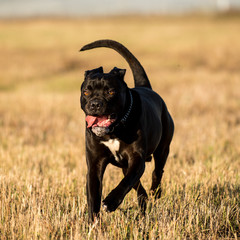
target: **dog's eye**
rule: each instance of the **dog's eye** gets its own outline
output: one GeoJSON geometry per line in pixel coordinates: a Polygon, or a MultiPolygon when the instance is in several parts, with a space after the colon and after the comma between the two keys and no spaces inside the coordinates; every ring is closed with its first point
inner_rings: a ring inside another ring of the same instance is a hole
{"type": "Polygon", "coordinates": [[[85,96],[89,96],[90,95],[90,91],[88,90],[86,90],[83,92],[85,96]]]}
{"type": "Polygon", "coordinates": [[[115,91],[113,90],[109,90],[108,93],[110,95],[114,95],[115,93],[115,91]]]}

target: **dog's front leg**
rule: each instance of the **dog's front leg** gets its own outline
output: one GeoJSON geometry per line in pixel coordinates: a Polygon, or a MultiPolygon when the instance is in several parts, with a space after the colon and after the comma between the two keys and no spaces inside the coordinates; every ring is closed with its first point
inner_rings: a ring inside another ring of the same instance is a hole
{"type": "Polygon", "coordinates": [[[97,217],[100,210],[101,203],[102,189],[102,180],[106,165],[103,160],[101,161],[88,161],[87,185],[86,187],[87,191],[88,210],[89,214],[89,221],[93,221],[95,217],[97,217]]]}
{"type": "Polygon", "coordinates": [[[145,162],[143,158],[139,156],[132,156],[129,161],[128,166],[127,173],[123,179],[116,188],[112,190],[109,194],[103,201],[103,207],[106,211],[110,212],[116,210],[116,208],[120,205],[123,200],[125,196],[135,185],[138,182],[142,175],[145,169],[145,162]]]}

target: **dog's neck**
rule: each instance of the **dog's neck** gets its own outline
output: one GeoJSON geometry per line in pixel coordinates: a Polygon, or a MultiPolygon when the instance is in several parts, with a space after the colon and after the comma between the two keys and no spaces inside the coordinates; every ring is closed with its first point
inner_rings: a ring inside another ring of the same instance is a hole
{"type": "Polygon", "coordinates": [[[132,94],[130,90],[128,90],[130,103],[129,102],[129,106],[126,111],[126,112],[123,117],[119,120],[118,120],[110,126],[109,132],[112,133],[116,130],[120,128],[125,127],[127,124],[127,122],[132,111],[133,107],[133,98],[132,94]]]}
{"type": "Polygon", "coordinates": [[[126,121],[127,121],[132,109],[133,105],[133,99],[131,91],[129,89],[130,103],[129,107],[125,115],[121,118],[120,122],[124,125],[125,125],[126,121]]]}

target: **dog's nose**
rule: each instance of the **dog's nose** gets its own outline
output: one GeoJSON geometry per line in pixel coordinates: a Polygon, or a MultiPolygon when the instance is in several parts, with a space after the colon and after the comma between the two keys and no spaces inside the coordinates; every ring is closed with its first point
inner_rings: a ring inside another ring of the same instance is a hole
{"type": "Polygon", "coordinates": [[[90,104],[90,109],[93,110],[97,110],[101,109],[103,105],[102,101],[98,100],[99,99],[95,99],[91,101],[90,104]]]}

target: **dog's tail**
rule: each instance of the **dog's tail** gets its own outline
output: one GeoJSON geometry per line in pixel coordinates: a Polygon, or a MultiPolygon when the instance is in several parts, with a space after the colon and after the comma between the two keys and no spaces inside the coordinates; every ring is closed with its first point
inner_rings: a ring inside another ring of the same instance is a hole
{"type": "Polygon", "coordinates": [[[118,52],[119,54],[123,56],[128,63],[132,71],[134,79],[135,87],[146,87],[151,89],[151,85],[144,69],[140,63],[132,53],[125,47],[121,44],[116,41],[110,40],[100,40],[96,41],[86,45],[79,50],[83,51],[95,48],[104,47],[111,48],[118,52]]]}

